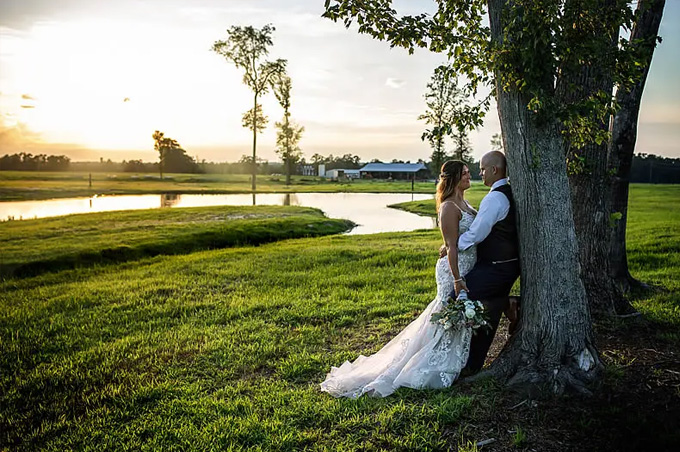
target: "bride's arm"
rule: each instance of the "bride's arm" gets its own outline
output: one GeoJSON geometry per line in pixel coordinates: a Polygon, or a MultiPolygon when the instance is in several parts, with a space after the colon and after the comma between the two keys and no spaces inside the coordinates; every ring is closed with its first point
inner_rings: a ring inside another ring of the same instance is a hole
{"type": "Polygon", "coordinates": [[[457,209],[445,204],[441,206],[441,216],[440,227],[444,241],[448,248],[447,254],[449,266],[454,277],[456,294],[462,289],[467,289],[459,271],[458,262],[458,250],[457,243],[458,239],[459,223],[462,216],[461,212],[457,209]]]}

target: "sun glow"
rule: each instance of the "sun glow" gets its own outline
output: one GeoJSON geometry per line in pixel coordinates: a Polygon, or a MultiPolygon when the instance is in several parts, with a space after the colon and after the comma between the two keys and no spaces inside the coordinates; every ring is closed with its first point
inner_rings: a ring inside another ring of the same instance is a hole
{"type": "Polygon", "coordinates": [[[146,25],[129,24],[121,34],[119,24],[105,21],[95,22],[82,22],[37,24],[28,33],[3,34],[3,43],[10,43],[10,49],[3,50],[3,60],[12,60],[12,75],[2,79],[3,111],[41,136],[46,141],[79,144],[83,146],[102,149],[142,149],[150,147],[152,131],[158,129],[172,131],[172,136],[195,143],[212,144],[209,137],[217,135],[214,131],[226,130],[225,124],[236,124],[231,133],[241,133],[239,112],[230,112],[224,105],[234,102],[246,106],[249,99],[247,89],[241,83],[240,76],[209,50],[210,38],[195,32],[168,37],[167,30],[146,25]],[[209,89],[217,84],[237,88],[219,93],[209,89]],[[189,60],[176,61],[176,53],[192,56],[189,60]],[[198,72],[194,68],[206,66],[212,70],[198,72]],[[183,46],[205,51],[187,51],[183,46]]]}
{"type": "MultiPolygon", "coordinates": [[[[0,63],[11,70],[0,74],[2,111],[4,126],[19,125],[31,134],[33,142],[70,144],[88,149],[152,151],[152,132],[159,129],[175,139],[193,155],[210,158],[236,160],[243,154],[249,154],[252,137],[241,125],[241,116],[252,105],[252,93],[242,82],[242,71],[209,50],[213,42],[224,37],[229,21],[239,20],[231,11],[222,11],[230,20],[194,13],[148,17],[149,10],[134,16],[121,27],[121,18],[95,19],[91,16],[35,23],[24,31],[0,27],[0,63]]],[[[397,159],[399,150],[413,160],[428,155],[427,145],[420,141],[419,113],[411,101],[421,102],[421,87],[411,82],[411,90],[398,91],[406,82],[429,74],[431,64],[419,65],[410,77],[394,69],[405,54],[390,52],[383,44],[358,35],[308,13],[290,15],[280,24],[270,58],[284,57],[289,60],[288,70],[293,80],[293,119],[305,127],[302,150],[310,156],[314,153],[370,153],[370,159],[382,152],[397,159]],[[353,54],[350,46],[333,43],[336,48],[318,42],[323,35],[351,40],[362,39],[376,51],[387,52],[386,59],[376,62],[372,56],[353,54]],[[366,90],[367,83],[376,83],[378,89],[366,90]],[[410,94],[405,107],[403,93],[410,94]],[[369,74],[374,63],[378,73],[369,74]]],[[[280,119],[281,109],[273,95],[269,94],[260,100],[269,119],[268,128],[258,140],[258,156],[276,160],[274,123],[280,119]]],[[[271,14],[267,11],[248,11],[235,14],[271,14]]]]}
{"type": "MultiPolygon", "coordinates": [[[[251,150],[252,134],[241,126],[241,115],[252,107],[252,93],[242,82],[242,71],[210,50],[214,40],[225,39],[228,26],[274,24],[276,29],[269,58],[286,58],[293,83],[292,116],[305,130],[301,143],[304,156],[351,153],[369,159],[428,159],[432,149],[420,139],[425,126],[417,117],[425,111],[423,95],[433,69],[444,62],[445,55],[418,50],[412,55],[320,17],[324,2],[256,2],[245,0],[187,2],[183,0],[159,8],[159,2],[86,0],[36,1],[0,2],[0,153],[26,152],[65,153],[75,159],[109,158],[154,158],[152,132],[159,129],[178,141],[191,155],[215,161],[234,161],[251,150]]],[[[673,24],[679,10],[668,3],[662,24],[663,43],[657,48],[643,98],[638,139],[640,152],[678,156],[680,91],[673,75],[678,73],[678,61],[674,54],[679,34],[673,24]]],[[[258,140],[258,157],[276,161],[274,123],[282,118],[281,108],[271,93],[260,99],[270,124],[258,140]]],[[[476,159],[488,150],[491,136],[501,129],[493,105],[482,128],[469,133],[476,159]]],[[[417,13],[424,6],[400,2],[417,13]]]]}

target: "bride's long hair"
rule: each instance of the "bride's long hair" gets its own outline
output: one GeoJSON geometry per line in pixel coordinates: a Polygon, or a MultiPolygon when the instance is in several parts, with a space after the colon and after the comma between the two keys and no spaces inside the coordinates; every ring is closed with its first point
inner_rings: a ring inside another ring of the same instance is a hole
{"type": "Polygon", "coordinates": [[[436,191],[436,210],[438,213],[442,201],[453,194],[462,177],[463,171],[467,165],[465,162],[458,160],[448,160],[442,165],[436,191]]]}

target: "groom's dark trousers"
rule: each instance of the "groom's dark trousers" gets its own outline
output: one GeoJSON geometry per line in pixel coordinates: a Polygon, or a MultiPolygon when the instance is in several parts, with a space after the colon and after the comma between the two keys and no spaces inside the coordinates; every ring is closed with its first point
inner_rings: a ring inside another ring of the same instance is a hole
{"type": "Polygon", "coordinates": [[[469,299],[478,300],[484,304],[490,319],[492,330],[478,329],[471,339],[470,352],[466,368],[475,373],[483,367],[485,359],[494,337],[502,314],[508,308],[508,296],[513,285],[520,274],[519,260],[494,264],[494,263],[478,261],[470,272],[465,276],[466,284],[469,290],[469,299]]]}

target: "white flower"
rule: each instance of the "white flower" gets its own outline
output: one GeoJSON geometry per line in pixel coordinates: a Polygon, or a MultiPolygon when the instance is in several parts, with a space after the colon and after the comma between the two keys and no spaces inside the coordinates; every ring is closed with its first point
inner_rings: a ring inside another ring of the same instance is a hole
{"type": "Polygon", "coordinates": [[[474,318],[476,311],[472,308],[467,308],[465,311],[465,313],[466,317],[470,319],[474,318]]]}

